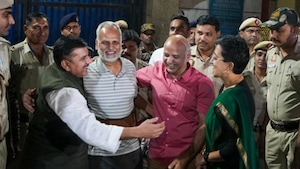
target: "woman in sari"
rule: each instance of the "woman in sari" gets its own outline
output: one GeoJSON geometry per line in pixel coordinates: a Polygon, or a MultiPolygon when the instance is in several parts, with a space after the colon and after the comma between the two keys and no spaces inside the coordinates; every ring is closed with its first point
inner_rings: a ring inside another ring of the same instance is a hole
{"type": "Polygon", "coordinates": [[[252,131],[252,120],[255,110],[254,101],[249,88],[244,79],[242,73],[249,60],[249,55],[248,48],[245,41],[239,37],[229,35],[224,37],[216,42],[215,54],[212,60],[214,66],[213,75],[216,77],[220,77],[224,82],[219,95],[212,104],[206,117],[206,148],[204,153],[198,155],[197,159],[200,160],[196,164],[198,169],[206,168],[211,169],[258,169],[258,155],[253,132],[252,131]]]}

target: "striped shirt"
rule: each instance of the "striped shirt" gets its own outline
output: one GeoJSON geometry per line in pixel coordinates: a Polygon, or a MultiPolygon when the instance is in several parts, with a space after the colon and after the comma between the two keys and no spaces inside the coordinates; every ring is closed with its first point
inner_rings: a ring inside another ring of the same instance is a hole
{"type": "MultiPolygon", "coordinates": [[[[120,59],[122,66],[120,73],[117,76],[108,69],[104,64],[101,59],[102,58],[97,58],[94,62],[90,64],[87,76],[84,77],[84,86],[90,110],[96,116],[103,119],[118,119],[123,118],[129,115],[132,111],[134,107],[134,99],[137,93],[137,87],[135,73],[136,70],[134,65],[127,59],[121,58],[120,59]]],[[[89,155],[104,156],[116,156],[126,154],[134,151],[139,148],[139,144],[138,139],[130,139],[128,140],[123,140],[120,145],[120,147],[116,153],[114,154],[111,153],[93,146],[89,146],[89,155]]]]}

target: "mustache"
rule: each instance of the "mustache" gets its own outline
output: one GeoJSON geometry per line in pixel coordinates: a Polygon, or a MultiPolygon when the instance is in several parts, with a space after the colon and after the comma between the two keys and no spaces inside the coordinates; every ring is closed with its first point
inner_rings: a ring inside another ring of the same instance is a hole
{"type": "Polygon", "coordinates": [[[282,43],[280,41],[275,38],[271,38],[272,43],[273,42],[275,42],[282,43]]]}
{"type": "Polygon", "coordinates": [[[131,55],[129,53],[125,52],[123,52],[121,56],[124,57],[131,57],[131,55]]]}

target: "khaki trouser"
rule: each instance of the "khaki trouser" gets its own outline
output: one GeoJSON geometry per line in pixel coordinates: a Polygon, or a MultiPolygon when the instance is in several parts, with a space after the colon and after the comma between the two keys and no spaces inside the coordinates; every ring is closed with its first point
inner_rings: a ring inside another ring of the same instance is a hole
{"type": "Polygon", "coordinates": [[[0,144],[0,169],[6,169],[7,156],[7,152],[6,139],[4,138],[0,144]]]}
{"type": "Polygon", "coordinates": [[[291,168],[291,164],[294,159],[294,153],[296,141],[297,140],[298,130],[297,130],[290,132],[282,132],[274,130],[271,126],[269,122],[266,128],[266,149],[265,153],[266,157],[266,162],[268,166],[269,169],[289,169],[291,168]]]}

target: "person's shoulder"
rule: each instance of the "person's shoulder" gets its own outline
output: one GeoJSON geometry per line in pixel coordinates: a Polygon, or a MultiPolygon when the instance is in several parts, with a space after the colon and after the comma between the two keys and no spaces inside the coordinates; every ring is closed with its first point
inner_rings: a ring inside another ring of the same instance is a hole
{"type": "Polygon", "coordinates": [[[144,61],[140,59],[135,60],[137,61],[137,69],[139,69],[149,66],[149,64],[144,61]]]}
{"type": "Polygon", "coordinates": [[[191,80],[192,78],[194,82],[195,81],[201,85],[205,83],[211,85],[213,85],[213,83],[211,79],[207,76],[193,67],[190,67],[191,75],[190,73],[191,80]]]}
{"type": "Polygon", "coordinates": [[[126,68],[131,70],[132,69],[136,70],[134,69],[136,69],[134,64],[129,60],[125,58],[121,57],[120,56],[120,60],[122,64],[122,66],[124,66],[126,68]]]}
{"type": "Polygon", "coordinates": [[[194,45],[190,47],[191,51],[191,55],[196,55],[197,51],[196,53],[197,49],[197,45],[194,45]]]}
{"type": "Polygon", "coordinates": [[[24,41],[20,42],[12,46],[11,47],[12,52],[23,49],[26,43],[27,42],[24,41]]]}
{"type": "Polygon", "coordinates": [[[151,57],[158,54],[162,53],[164,49],[163,47],[156,49],[152,54],[152,56],[151,57]]]}
{"type": "Polygon", "coordinates": [[[9,41],[2,37],[0,37],[0,42],[1,42],[9,46],[12,44],[9,42],[9,41]]]}
{"type": "Polygon", "coordinates": [[[45,45],[45,46],[48,50],[53,51],[54,47],[53,46],[45,45]]]}

